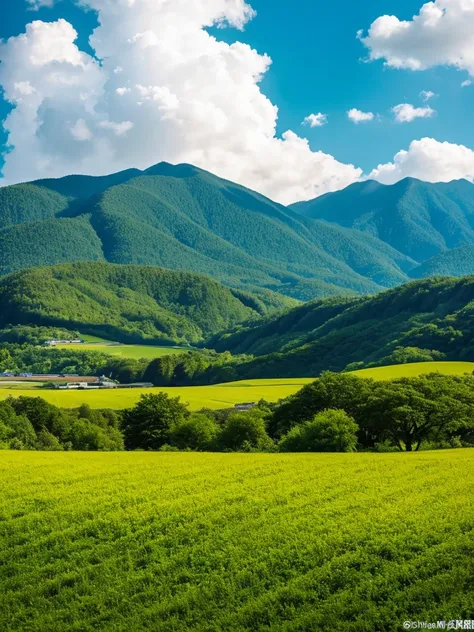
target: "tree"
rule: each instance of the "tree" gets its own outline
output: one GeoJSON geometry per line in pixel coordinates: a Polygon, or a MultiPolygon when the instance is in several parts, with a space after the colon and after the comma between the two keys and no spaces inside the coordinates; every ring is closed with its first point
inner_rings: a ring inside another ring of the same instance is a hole
{"type": "Polygon", "coordinates": [[[189,417],[189,412],[186,405],[181,402],[179,397],[171,398],[165,393],[161,392],[156,394],[143,394],[135,407],[124,412],[123,428],[125,437],[125,444],[128,449],[158,450],[169,441],[170,430],[172,426],[189,417]]]}
{"type": "Polygon", "coordinates": [[[171,426],[170,435],[170,444],[182,450],[187,449],[200,451],[211,450],[214,444],[219,428],[214,419],[202,413],[194,413],[187,418],[183,418],[171,426]]]}
{"type": "Polygon", "coordinates": [[[219,443],[222,449],[234,451],[263,451],[270,450],[275,446],[266,431],[265,422],[265,413],[257,409],[244,412],[232,413],[228,418],[219,438],[219,443]]]}
{"type": "Polygon", "coordinates": [[[328,409],[317,414],[312,421],[305,422],[291,429],[279,442],[279,450],[283,452],[351,452],[355,450],[357,443],[357,435],[358,427],[353,418],[348,415],[345,411],[328,409]]]}
{"type": "Polygon", "coordinates": [[[38,433],[37,442],[36,446],[38,450],[45,451],[61,451],[64,449],[63,447],[57,438],[46,430],[43,430],[38,433]]]}
{"type": "Polygon", "coordinates": [[[337,409],[344,410],[355,418],[359,408],[367,398],[373,389],[374,381],[370,379],[364,379],[348,374],[340,374],[325,372],[314,382],[306,386],[276,409],[269,425],[271,437],[280,438],[296,425],[313,419],[316,414],[327,409],[337,409]]]}

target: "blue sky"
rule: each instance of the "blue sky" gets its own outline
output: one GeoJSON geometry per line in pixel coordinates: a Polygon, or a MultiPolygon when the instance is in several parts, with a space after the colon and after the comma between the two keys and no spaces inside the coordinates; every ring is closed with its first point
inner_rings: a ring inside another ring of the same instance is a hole
{"type": "MultiPolygon", "coordinates": [[[[243,29],[210,27],[207,31],[229,45],[237,41],[248,44],[261,55],[265,53],[271,57],[272,63],[259,85],[262,93],[279,109],[277,137],[289,130],[308,139],[313,152],[322,151],[342,163],[355,165],[367,174],[381,163],[390,163],[399,151],[408,149],[412,141],[426,137],[474,149],[474,129],[471,122],[474,99],[474,85],[462,88],[461,83],[469,78],[468,70],[438,64],[421,71],[387,67],[383,58],[367,63],[369,49],[355,36],[360,29],[366,31],[377,18],[384,15],[395,15],[401,20],[409,20],[421,10],[421,0],[367,0],[361,4],[345,0],[338,3],[301,0],[297,3],[269,0],[248,0],[257,14],[243,29]],[[416,119],[408,123],[397,123],[391,108],[405,102],[416,107],[431,107],[435,112],[432,116],[416,119]],[[352,108],[378,115],[374,121],[354,124],[346,114],[352,108]],[[311,113],[327,114],[327,124],[320,127],[303,126],[302,121],[311,113]],[[425,104],[420,96],[420,91],[430,91],[437,94],[425,104]]],[[[62,17],[75,28],[79,36],[76,43],[81,51],[94,54],[88,38],[99,22],[96,11],[85,11],[72,0],[58,1],[54,7],[44,7],[36,11],[27,8],[27,0],[0,0],[0,36],[3,40],[23,33],[27,24],[35,20],[52,23],[62,17]]],[[[13,107],[4,100],[0,106],[0,119],[4,119],[13,107]]],[[[53,160],[53,176],[58,174],[53,160]]],[[[91,172],[99,168],[91,162],[91,172]]],[[[120,136],[133,136],[131,130],[120,136]]],[[[131,116],[130,125],[138,126],[131,116]]],[[[114,170],[115,162],[111,160],[110,169],[114,170]]],[[[11,58],[6,63],[14,67],[11,58]]],[[[23,81],[19,70],[18,81],[23,81]]],[[[8,135],[3,131],[3,142],[8,135]]],[[[124,85],[133,85],[133,79],[124,85]]],[[[223,175],[229,175],[224,166],[223,175]]]]}

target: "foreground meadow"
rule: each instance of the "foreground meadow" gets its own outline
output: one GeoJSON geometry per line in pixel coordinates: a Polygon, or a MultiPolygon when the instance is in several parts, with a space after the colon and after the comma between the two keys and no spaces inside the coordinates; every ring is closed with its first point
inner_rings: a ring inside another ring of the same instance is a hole
{"type": "Polygon", "coordinates": [[[104,630],[200,631],[323,631],[392,632],[403,628],[404,620],[431,621],[474,618],[474,475],[474,450],[458,450],[407,454],[306,455],[157,453],[54,453],[2,452],[0,464],[0,630],[42,632],[104,630]]]}
{"type": "Polygon", "coordinates": [[[133,407],[139,400],[141,395],[151,393],[166,392],[172,397],[181,397],[182,401],[188,403],[190,410],[198,410],[204,407],[215,410],[232,407],[239,403],[248,402],[256,402],[263,398],[271,403],[297,393],[304,385],[314,381],[310,378],[289,378],[287,379],[273,379],[251,380],[207,386],[183,387],[161,387],[140,389],[68,390],[58,390],[36,389],[33,393],[30,389],[13,388],[0,388],[0,400],[5,399],[10,396],[38,396],[55,405],[62,408],[74,408],[86,403],[93,408],[109,408],[118,410],[133,407]]]}

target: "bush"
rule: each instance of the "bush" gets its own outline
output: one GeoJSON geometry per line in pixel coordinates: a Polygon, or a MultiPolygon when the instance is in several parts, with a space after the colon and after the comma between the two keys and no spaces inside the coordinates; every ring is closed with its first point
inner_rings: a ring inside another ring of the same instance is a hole
{"type": "Polygon", "coordinates": [[[355,450],[357,443],[357,435],[358,427],[353,418],[348,415],[345,411],[328,409],[316,415],[313,420],[296,426],[285,435],[279,443],[279,451],[284,452],[351,452],[355,450]]]}
{"type": "Polygon", "coordinates": [[[193,450],[202,451],[211,450],[214,444],[219,428],[215,421],[206,415],[201,413],[195,413],[186,418],[182,418],[172,426],[170,433],[170,444],[181,450],[189,449],[193,450]]]}
{"type": "Polygon", "coordinates": [[[228,418],[219,438],[220,449],[234,451],[268,451],[274,449],[274,444],[266,432],[265,420],[265,413],[257,409],[244,412],[232,413],[228,418]]]}

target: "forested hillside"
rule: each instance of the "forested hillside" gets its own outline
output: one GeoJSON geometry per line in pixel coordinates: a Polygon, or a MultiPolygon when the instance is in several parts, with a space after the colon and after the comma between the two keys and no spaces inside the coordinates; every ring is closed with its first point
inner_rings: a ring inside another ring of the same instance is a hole
{"type": "Polygon", "coordinates": [[[363,231],[377,237],[399,251],[421,263],[443,251],[468,243],[474,244],[474,185],[466,180],[432,184],[411,178],[407,178],[389,187],[372,181],[354,184],[341,191],[319,197],[311,201],[294,204],[290,208],[304,216],[316,219],[323,219],[339,225],[363,231]]]}
{"type": "Polygon", "coordinates": [[[454,276],[459,277],[474,274],[474,244],[467,244],[450,250],[444,251],[428,260],[410,271],[411,278],[426,278],[434,276],[454,276]]]}
{"type": "Polygon", "coordinates": [[[250,354],[258,356],[253,360],[234,365],[239,377],[266,377],[315,376],[325,370],[340,371],[349,368],[439,359],[456,360],[474,360],[474,276],[461,279],[437,278],[413,282],[371,297],[319,300],[300,306],[274,318],[270,317],[245,327],[239,326],[232,331],[217,335],[208,342],[208,346],[219,351],[229,351],[234,354],[250,354]]]}
{"type": "Polygon", "coordinates": [[[343,294],[370,293],[405,282],[409,271],[419,263],[374,237],[368,237],[359,231],[308,219],[254,192],[189,165],[172,165],[161,163],[143,172],[132,170],[101,178],[75,176],[3,188],[0,197],[0,273],[6,273],[27,267],[82,260],[106,260],[113,263],[154,265],[208,274],[230,286],[245,289],[265,288],[302,300],[343,294]]]}
{"type": "Polygon", "coordinates": [[[31,269],[11,274],[0,280],[0,329],[10,325],[32,325],[61,326],[119,341],[152,341],[156,344],[181,342],[195,343],[221,330],[263,314],[292,304],[291,300],[267,291],[256,295],[239,290],[232,290],[202,275],[168,270],[145,266],[122,266],[105,263],[77,263],[31,269]]]}

